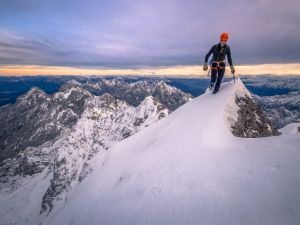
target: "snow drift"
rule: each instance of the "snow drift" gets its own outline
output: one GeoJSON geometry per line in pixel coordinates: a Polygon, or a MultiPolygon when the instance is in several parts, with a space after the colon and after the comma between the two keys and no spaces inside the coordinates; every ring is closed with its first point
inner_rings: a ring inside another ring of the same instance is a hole
{"type": "Polygon", "coordinates": [[[80,225],[99,224],[127,225],[142,224],[176,224],[180,225],[203,224],[273,224],[299,224],[300,218],[300,148],[299,133],[288,134],[264,138],[242,138],[232,135],[231,127],[238,119],[238,113],[239,107],[235,101],[236,96],[244,96],[249,94],[240,80],[235,83],[225,83],[217,95],[206,93],[187,103],[165,118],[134,135],[118,143],[104,154],[99,154],[93,159],[96,166],[92,174],[88,177],[66,198],[66,202],[59,212],[49,215],[44,224],[76,224],[80,225]]]}

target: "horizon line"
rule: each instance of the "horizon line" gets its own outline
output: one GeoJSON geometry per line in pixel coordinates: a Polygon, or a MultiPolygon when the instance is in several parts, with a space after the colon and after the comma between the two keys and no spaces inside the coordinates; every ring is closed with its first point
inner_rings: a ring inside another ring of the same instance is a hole
{"type": "MultiPolygon", "coordinates": [[[[202,65],[185,65],[153,67],[135,68],[130,69],[108,68],[100,68],[96,69],[90,68],[70,67],[62,66],[52,66],[30,65],[2,65],[0,68],[0,76],[65,76],[104,76],[172,76],[179,77],[177,76],[190,77],[207,77],[208,72],[202,70],[202,65]]],[[[282,63],[280,64],[268,64],[246,65],[239,65],[235,66],[237,76],[252,75],[266,75],[289,76],[300,76],[300,63],[282,63]]],[[[230,75],[229,66],[226,71],[226,75],[230,75]]]]}

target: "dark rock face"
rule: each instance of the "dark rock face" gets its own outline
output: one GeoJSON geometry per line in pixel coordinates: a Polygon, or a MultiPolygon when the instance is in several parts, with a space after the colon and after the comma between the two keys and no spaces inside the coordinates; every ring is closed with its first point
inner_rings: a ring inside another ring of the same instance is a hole
{"type": "Polygon", "coordinates": [[[256,104],[252,98],[246,95],[243,97],[236,96],[235,102],[239,107],[238,115],[238,119],[232,127],[232,132],[235,136],[249,138],[264,137],[271,136],[275,136],[280,134],[277,129],[273,126],[272,122],[267,118],[258,104],[256,104]]]}
{"type": "Polygon", "coordinates": [[[18,166],[17,166],[15,170],[15,174],[13,175],[31,176],[35,174],[36,173],[42,172],[42,171],[45,167],[47,164],[47,162],[44,166],[43,163],[39,161],[30,161],[30,159],[25,155],[18,161],[20,162],[18,166]]]}
{"type": "Polygon", "coordinates": [[[42,202],[40,214],[46,211],[50,212],[53,208],[53,204],[54,200],[61,200],[60,194],[61,196],[62,192],[64,192],[68,191],[71,187],[70,185],[72,181],[76,179],[77,171],[78,170],[72,171],[68,171],[68,168],[63,166],[67,163],[66,157],[60,160],[56,159],[55,158],[52,171],[53,175],[52,179],[50,181],[50,185],[47,190],[43,197],[42,202]],[[64,176],[61,174],[67,174],[70,173],[69,176],[64,176]]]}

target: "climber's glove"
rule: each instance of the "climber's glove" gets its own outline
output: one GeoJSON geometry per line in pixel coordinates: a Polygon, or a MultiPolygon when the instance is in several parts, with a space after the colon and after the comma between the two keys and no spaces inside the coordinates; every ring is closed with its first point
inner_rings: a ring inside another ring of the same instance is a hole
{"type": "Polygon", "coordinates": [[[235,70],[233,66],[230,66],[231,72],[233,74],[235,74],[235,70]]]}

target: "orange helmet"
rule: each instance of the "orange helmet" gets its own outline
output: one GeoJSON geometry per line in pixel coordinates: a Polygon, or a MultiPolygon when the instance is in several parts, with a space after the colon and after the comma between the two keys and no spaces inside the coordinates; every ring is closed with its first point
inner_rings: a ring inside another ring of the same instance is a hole
{"type": "Polygon", "coordinates": [[[225,41],[226,42],[229,38],[229,36],[227,32],[225,32],[221,34],[220,37],[220,41],[225,41]]]}

